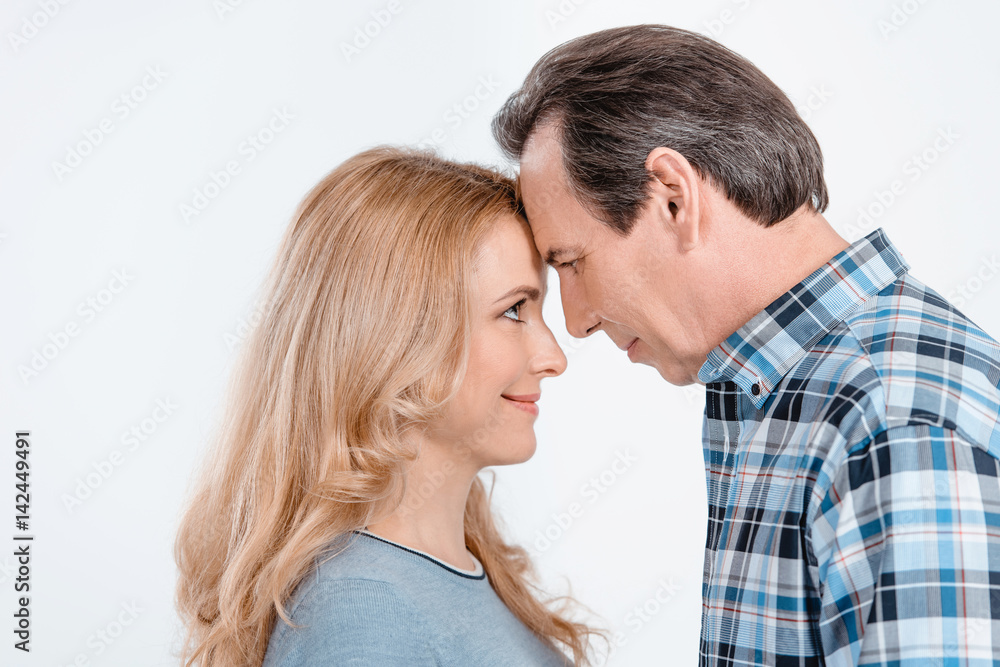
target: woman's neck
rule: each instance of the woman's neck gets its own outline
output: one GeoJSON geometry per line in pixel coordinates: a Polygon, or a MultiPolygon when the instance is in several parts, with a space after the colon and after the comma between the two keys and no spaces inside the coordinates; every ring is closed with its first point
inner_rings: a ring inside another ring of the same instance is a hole
{"type": "Polygon", "coordinates": [[[451,459],[449,448],[429,441],[420,442],[421,452],[417,459],[407,470],[405,494],[399,506],[391,515],[371,523],[367,527],[369,532],[414,549],[425,552],[459,569],[472,570],[476,566],[465,546],[464,518],[466,503],[473,479],[478,472],[468,461],[460,465],[451,459]]]}

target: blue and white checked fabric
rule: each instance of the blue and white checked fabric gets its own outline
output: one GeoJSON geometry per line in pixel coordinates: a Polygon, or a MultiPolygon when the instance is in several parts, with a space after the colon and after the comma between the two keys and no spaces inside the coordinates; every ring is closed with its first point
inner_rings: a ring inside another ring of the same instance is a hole
{"type": "Polygon", "coordinates": [[[850,246],[762,311],[710,353],[698,376],[708,387],[703,435],[709,502],[700,657],[702,665],[815,665],[970,666],[1000,665],[1000,345],[938,294],[908,274],[909,267],[880,228],[850,246]]]}

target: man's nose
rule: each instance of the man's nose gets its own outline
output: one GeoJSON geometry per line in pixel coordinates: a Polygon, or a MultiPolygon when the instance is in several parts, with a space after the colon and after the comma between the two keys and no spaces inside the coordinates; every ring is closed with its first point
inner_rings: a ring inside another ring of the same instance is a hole
{"type": "Polygon", "coordinates": [[[585,338],[599,329],[600,320],[589,304],[578,291],[561,282],[560,290],[567,331],[575,338],[585,338]]]}

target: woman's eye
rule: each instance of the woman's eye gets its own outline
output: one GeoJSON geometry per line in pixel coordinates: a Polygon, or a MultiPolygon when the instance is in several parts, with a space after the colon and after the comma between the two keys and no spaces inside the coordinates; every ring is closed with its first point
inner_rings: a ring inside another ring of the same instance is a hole
{"type": "Polygon", "coordinates": [[[576,268],[577,260],[574,260],[570,262],[563,262],[559,264],[559,268],[570,268],[574,269],[576,268]]]}
{"type": "Polygon", "coordinates": [[[503,316],[514,321],[521,321],[519,317],[521,307],[526,303],[526,299],[523,299],[518,302],[506,310],[503,314],[503,316]]]}

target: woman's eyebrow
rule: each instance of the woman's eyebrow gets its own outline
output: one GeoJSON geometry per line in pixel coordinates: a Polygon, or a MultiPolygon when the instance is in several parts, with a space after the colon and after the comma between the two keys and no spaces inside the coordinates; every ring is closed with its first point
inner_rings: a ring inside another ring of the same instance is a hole
{"type": "Polygon", "coordinates": [[[495,303],[508,299],[519,293],[525,295],[528,299],[536,301],[541,299],[542,293],[538,288],[526,285],[522,285],[517,287],[516,287],[497,299],[495,303]]]}

